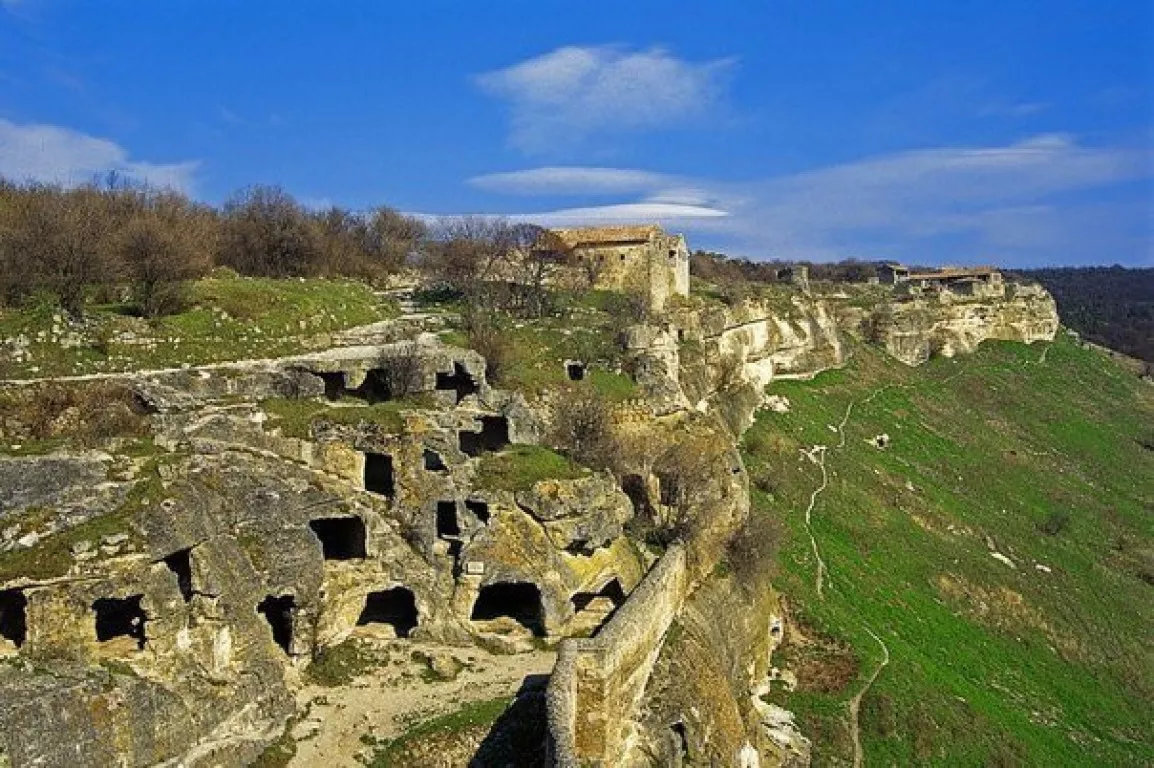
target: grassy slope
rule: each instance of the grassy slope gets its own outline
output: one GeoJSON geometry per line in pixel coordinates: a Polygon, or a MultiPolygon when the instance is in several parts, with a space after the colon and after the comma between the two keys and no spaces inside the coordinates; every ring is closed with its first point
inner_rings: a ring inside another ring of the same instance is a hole
{"type": "Polygon", "coordinates": [[[61,312],[48,303],[23,310],[0,310],[0,337],[14,338],[22,335],[31,341],[31,359],[19,363],[5,359],[0,377],[21,378],[124,371],[287,355],[327,345],[325,334],[385,319],[398,313],[394,303],[379,299],[366,284],[343,280],[278,280],[240,277],[225,273],[195,282],[190,287],[191,308],[179,314],[148,321],[125,315],[125,305],[90,306],[83,330],[66,323],[61,312]],[[70,345],[59,344],[59,336],[74,336],[70,345]],[[125,343],[123,334],[133,334],[135,343],[125,343]]]}
{"type": "MultiPolygon", "coordinates": [[[[805,382],[777,382],[770,389],[791,399],[790,414],[763,413],[745,440],[751,473],[770,494],[755,491],[754,502],[762,511],[785,516],[789,533],[776,586],[791,599],[793,610],[812,630],[847,645],[860,662],[856,678],[835,692],[819,692],[803,678],[797,692],[771,695],[799,714],[804,731],[814,736],[817,765],[849,759],[844,702],[860,689],[881,658],[880,646],[865,630],[871,627],[888,645],[892,660],[862,701],[861,724],[866,764],[1150,765],[1153,759],[1151,704],[1154,687],[1151,602],[1154,453],[1138,441],[1154,439],[1154,390],[1100,355],[1062,339],[1042,358],[1043,346],[987,343],[974,356],[908,369],[862,348],[848,368],[805,382]],[[830,572],[823,600],[813,588],[815,567],[802,515],[821,472],[798,451],[814,444],[829,445],[830,485],[817,502],[812,523],[830,572]],[[828,425],[837,425],[853,401],[843,449],[828,425]],[[893,439],[888,450],[873,448],[865,439],[884,432],[893,439]],[[1014,561],[1016,570],[991,557],[991,546],[1014,561]]],[[[813,649],[796,643],[781,652],[800,661],[813,649]]]]}

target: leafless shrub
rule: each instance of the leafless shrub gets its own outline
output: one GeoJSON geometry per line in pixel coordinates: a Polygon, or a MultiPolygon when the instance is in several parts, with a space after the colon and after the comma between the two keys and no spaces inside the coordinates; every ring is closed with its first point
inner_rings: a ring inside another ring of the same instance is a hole
{"type": "Polygon", "coordinates": [[[486,359],[486,377],[491,384],[500,384],[508,372],[508,368],[513,358],[513,350],[508,335],[503,332],[495,317],[488,313],[470,312],[465,315],[465,330],[469,346],[486,359]]]}
{"type": "Polygon", "coordinates": [[[549,441],[560,451],[579,463],[597,469],[606,469],[616,466],[618,447],[612,421],[612,409],[606,398],[589,385],[573,385],[562,391],[554,409],[549,441]]]}
{"type": "Polygon", "coordinates": [[[0,399],[4,417],[3,431],[9,439],[37,439],[70,438],[83,444],[112,437],[142,436],[148,434],[148,420],[132,390],[119,384],[101,382],[93,384],[67,386],[55,383],[6,392],[0,399]]]}
{"type": "Polygon", "coordinates": [[[400,353],[387,356],[380,361],[380,366],[387,371],[388,385],[392,398],[402,399],[414,394],[421,388],[421,358],[418,345],[413,342],[408,342],[403,345],[400,353]]]}
{"type": "Polygon", "coordinates": [[[241,191],[225,203],[223,228],[217,261],[244,274],[272,277],[307,276],[319,273],[324,253],[317,230],[306,211],[289,195],[278,187],[254,186],[241,191]]]}
{"type": "Polygon", "coordinates": [[[777,553],[784,538],[784,531],[780,521],[763,511],[759,511],[755,509],[727,545],[726,559],[738,583],[753,588],[766,585],[774,571],[777,553]]]}

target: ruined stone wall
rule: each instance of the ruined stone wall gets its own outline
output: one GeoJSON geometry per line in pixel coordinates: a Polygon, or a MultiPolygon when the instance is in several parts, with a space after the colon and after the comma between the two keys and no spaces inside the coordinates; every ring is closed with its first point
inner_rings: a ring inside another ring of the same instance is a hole
{"type": "Polygon", "coordinates": [[[689,568],[686,549],[676,543],[663,555],[622,607],[595,638],[568,639],[563,642],[548,688],[549,747],[552,763],[563,768],[591,765],[615,765],[624,751],[634,725],[634,718],[665,635],[690,590],[689,568]]]}
{"type": "Polygon", "coordinates": [[[663,235],[645,243],[613,243],[580,245],[574,252],[578,259],[593,262],[597,265],[594,288],[603,290],[639,292],[648,297],[651,307],[657,310],[663,309],[672,295],[689,296],[689,254],[685,238],[680,235],[663,235]]]}
{"type": "MultiPolygon", "coordinates": [[[[733,533],[742,525],[749,513],[748,479],[737,450],[729,448],[718,463],[713,474],[695,489],[688,514],[693,521],[688,538],[671,546],[597,637],[586,640],[570,639],[563,642],[558,663],[550,682],[548,703],[551,749],[554,765],[625,765],[641,735],[640,705],[669,627],[695,588],[713,571],[733,533]]],[[[718,423],[715,433],[720,441],[729,439],[718,423]]],[[[704,701],[699,705],[707,709],[711,703],[704,701]]]]}

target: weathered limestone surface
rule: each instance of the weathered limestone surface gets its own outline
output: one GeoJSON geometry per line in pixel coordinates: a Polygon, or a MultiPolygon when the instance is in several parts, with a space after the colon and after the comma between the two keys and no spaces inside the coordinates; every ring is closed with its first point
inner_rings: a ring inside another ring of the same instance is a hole
{"type": "Polygon", "coordinates": [[[910,365],[920,364],[936,354],[948,357],[971,352],[983,341],[990,339],[1029,343],[1052,340],[1057,333],[1059,322],[1056,305],[1052,297],[1037,285],[1010,285],[1002,298],[973,299],[944,292],[933,298],[897,302],[893,306],[892,317],[883,324],[884,342],[888,353],[910,365]]]}
{"type": "MultiPolygon", "coordinates": [[[[481,356],[443,345],[427,334],[405,341],[390,327],[345,340],[354,345],[288,359],[121,376],[148,411],[156,449],[128,456],[107,449],[0,460],[0,590],[23,600],[24,636],[0,639],[0,766],[245,765],[279,734],[294,711],[292,690],[315,653],[354,634],[371,593],[406,589],[417,611],[411,638],[518,650],[531,646],[533,633],[564,641],[548,693],[551,755],[559,766],[674,763],[687,757],[701,763],[747,765],[805,764],[805,740],[757,699],[780,627],[773,593],[743,590],[714,570],[730,538],[749,514],[748,480],[736,449],[730,448],[688,501],[692,532],[670,546],[655,564],[625,533],[635,508],[610,475],[593,473],[567,480],[545,480],[516,491],[477,487],[478,456],[507,442],[537,444],[548,431],[548,408],[488,386],[481,356]],[[380,421],[320,420],[301,432],[286,429],[263,400],[386,399],[402,373],[406,390],[423,398],[380,421]],[[538,622],[532,627],[509,615],[475,619],[472,612],[487,589],[532,584],[538,622]],[[99,636],[97,605],[125,611],[110,638],[99,636]],[[629,595],[618,608],[611,594],[629,595]]],[[[748,425],[775,376],[808,376],[845,362],[844,334],[875,330],[892,354],[913,365],[929,355],[967,352],[987,337],[1028,341],[1052,338],[1058,324],[1052,299],[1041,289],[1011,286],[1004,297],[943,295],[887,301],[885,312],[803,292],[784,304],[749,301],[735,306],[672,310],[669,325],[633,327],[626,336],[634,374],[647,397],[639,417],[732,441],[748,425]]],[[[661,495],[655,477],[641,478],[649,495],[661,495]]]]}
{"type": "Polygon", "coordinates": [[[151,408],[156,451],[134,459],[95,452],[0,460],[0,589],[21,595],[26,633],[16,641],[0,640],[0,756],[14,766],[191,765],[244,766],[281,732],[295,708],[292,692],[300,672],[318,651],[354,634],[370,593],[399,588],[409,591],[417,610],[411,638],[463,644],[479,642],[513,651],[530,645],[530,629],[512,618],[477,622],[471,614],[479,595],[489,584],[532,584],[539,594],[542,630],[548,637],[597,626],[570,599],[578,593],[597,594],[611,582],[626,595],[639,583],[648,564],[621,531],[632,505],[608,474],[544,481],[517,493],[473,488],[479,458],[462,451],[464,435],[479,438],[491,421],[512,441],[533,441],[543,432],[543,417],[518,396],[488,388],[482,359],[473,353],[424,341],[415,348],[407,343],[343,350],[251,366],[192,369],[124,379],[151,408]],[[395,423],[314,423],[307,438],[288,435],[260,404],[266,398],[321,397],[335,388],[354,390],[380,371],[401,363],[413,371],[414,389],[436,405],[401,410],[395,423]],[[129,607],[114,636],[99,637],[97,604],[129,607]],[[390,475],[369,488],[368,457],[388,457],[390,475]],[[340,541],[322,543],[317,521],[341,527],[340,541]],[[329,547],[352,547],[338,558],[325,554],[329,547]],[[280,635],[266,616],[284,620],[280,635]]]}

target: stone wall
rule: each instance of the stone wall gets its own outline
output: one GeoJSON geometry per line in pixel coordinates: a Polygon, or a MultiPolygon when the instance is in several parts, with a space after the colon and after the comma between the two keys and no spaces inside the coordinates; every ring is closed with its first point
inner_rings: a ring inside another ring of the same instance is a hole
{"type": "Polygon", "coordinates": [[[596,275],[594,287],[601,290],[638,292],[647,297],[653,310],[663,310],[671,296],[689,296],[689,253],[685,239],[682,235],[658,234],[646,242],[582,244],[573,251],[579,260],[593,262],[596,275]]]}
{"type": "Polygon", "coordinates": [[[548,687],[549,749],[552,763],[563,768],[592,765],[616,765],[626,750],[638,706],[667,631],[690,590],[688,559],[684,546],[675,544],[662,556],[622,607],[596,637],[564,640],[548,687]]]}

